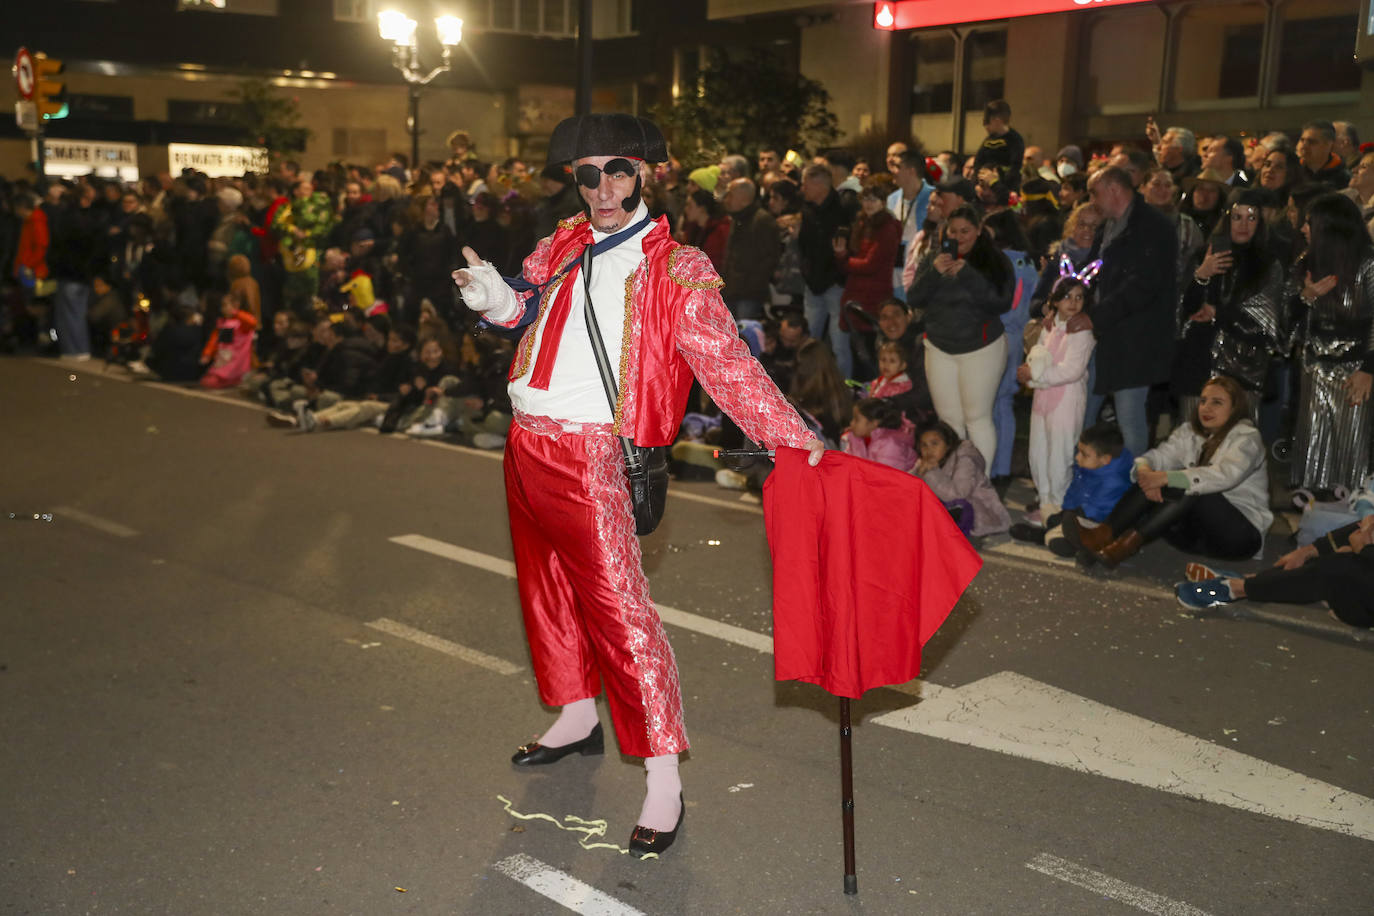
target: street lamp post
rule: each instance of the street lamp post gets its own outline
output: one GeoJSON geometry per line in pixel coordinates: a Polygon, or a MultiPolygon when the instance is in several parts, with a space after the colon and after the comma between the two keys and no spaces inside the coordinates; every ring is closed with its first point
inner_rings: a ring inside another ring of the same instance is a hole
{"type": "Polygon", "coordinates": [[[417,22],[401,11],[387,10],[378,14],[378,30],[381,37],[393,43],[392,63],[407,82],[409,99],[407,129],[411,137],[411,168],[417,168],[419,159],[419,106],[420,90],[440,74],[450,69],[453,50],[462,40],[462,19],[449,15],[442,15],[434,19],[436,33],[442,48],[441,63],[426,73],[421,69],[416,38],[417,22]]]}

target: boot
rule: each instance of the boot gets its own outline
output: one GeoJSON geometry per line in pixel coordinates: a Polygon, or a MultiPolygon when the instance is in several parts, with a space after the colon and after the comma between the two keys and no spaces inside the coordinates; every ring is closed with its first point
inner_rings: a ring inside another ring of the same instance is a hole
{"type": "Polygon", "coordinates": [[[1066,534],[1071,542],[1076,539],[1083,548],[1094,553],[1101,551],[1113,541],[1114,537],[1112,530],[1105,522],[1092,528],[1087,528],[1081,525],[1075,517],[1065,517],[1064,524],[1066,534]],[[1070,524],[1073,530],[1070,532],[1070,524]]]}
{"type": "Polygon", "coordinates": [[[1144,540],[1137,530],[1132,529],[1127,531],[1101,549],[1094,551],[1094,555],[1109,568],[1114,568],[1122,562],[1138,553],[1144,544],[1144,540]]]}

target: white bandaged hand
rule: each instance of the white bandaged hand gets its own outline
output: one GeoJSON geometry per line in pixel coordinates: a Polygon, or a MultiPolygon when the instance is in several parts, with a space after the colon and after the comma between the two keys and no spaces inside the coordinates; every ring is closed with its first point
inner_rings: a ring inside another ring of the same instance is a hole
{"type": "Polygon", "coordinates": [[[466,268],[454,271],[452,276],[466,305],[475,312],[482,313],[488,321],[503,323],[511,322],[520,316],[522,308],[513,291],[505,282],[497,270],[488,262],[483,261],[471,248],[465,246],[461,251],[468,264],[466,268]]]}

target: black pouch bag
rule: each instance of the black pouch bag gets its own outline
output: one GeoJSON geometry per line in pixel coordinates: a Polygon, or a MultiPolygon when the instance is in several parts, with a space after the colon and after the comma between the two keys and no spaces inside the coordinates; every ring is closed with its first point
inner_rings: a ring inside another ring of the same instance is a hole
{"type": "MultiPolygon", "coordinates": [[[[636,445],[628,437],[619,437],[624,455],[626,476],[634,514],[637,536],[644,536],[653,532],[661,521],[665,509],[668,484],[667,447],[644,447],[636,445]]],[[[594,355],[613,417],[618,406],[618,391],[593,309],[589,277],[591,260],[591,249],[589,245],[583,254],[582,269],[584,288],[584,312],[594,355]]]]}

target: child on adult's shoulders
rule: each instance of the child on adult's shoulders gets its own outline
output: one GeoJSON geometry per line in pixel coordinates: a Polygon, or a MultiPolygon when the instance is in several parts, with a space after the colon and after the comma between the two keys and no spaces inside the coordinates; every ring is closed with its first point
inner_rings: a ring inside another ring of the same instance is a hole
{"type": "Polygon", "coordinates": [[[918,460],[911,470],[912,474],[921,478],[944,504],[965,534],[976,537],[1006,533],[1010,525],[1010,518],[986,474],[986,463],[981,453],[971,441],[962,441],[952,427],[940,420],[922,428],[917,437],[918,460]]]}

